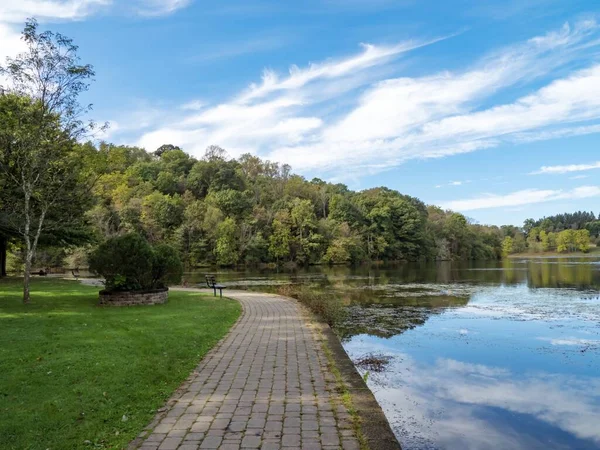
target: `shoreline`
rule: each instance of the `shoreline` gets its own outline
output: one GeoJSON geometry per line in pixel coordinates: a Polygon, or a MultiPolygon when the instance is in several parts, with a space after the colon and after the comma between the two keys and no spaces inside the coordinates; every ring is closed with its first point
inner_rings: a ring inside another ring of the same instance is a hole
{"type": "Polygon", "coordinates": [[[579,258],[600,258],[600,247],[596,247],[591,249],[588,253],[578,252],[562,253],[554,252],[528,253],[529,252],[511,254],[507,256],[507,259],[547,259],[570,258],[576,257],[579,258]]]}

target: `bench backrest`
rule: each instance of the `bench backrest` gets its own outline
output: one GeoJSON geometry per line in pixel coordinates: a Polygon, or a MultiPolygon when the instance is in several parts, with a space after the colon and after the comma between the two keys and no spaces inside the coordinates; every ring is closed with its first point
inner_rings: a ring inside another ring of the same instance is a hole
{"type": "Polygon", "coordinates": [[[209,288],[213,288],[216,283],[216,277],[213,275],[205,275],[206,281],[206,283],[209,288]]]}

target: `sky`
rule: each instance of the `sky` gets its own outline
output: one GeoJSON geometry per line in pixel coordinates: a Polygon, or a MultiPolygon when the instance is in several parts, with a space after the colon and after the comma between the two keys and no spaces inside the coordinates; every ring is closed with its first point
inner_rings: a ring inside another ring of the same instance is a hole
{"type": "Polygon", "coordinates": [[[270,160],[290,164],[296,174],[346,184],[355,191],[383,185],[436,205],[461,212],[479,224],[521,224],[527,218],[582,210],[600,212],[600,5],[597,0],[304,0],[300,2],[276,0],[19,0],[0,0],[0,57],[13,56],[24,48],[18,36],[27,17],[37,17],[41,27],[68,35],[79,45],[82,61],[94,65],[97,77],[82,101],[94,103],[93,119],[111,124],[102,139],[118,144],[138,145],[152,151],[163,144],[173,144],[200,158],[208,145],[220,145],[234,158],[249,152],[270,160]]]}

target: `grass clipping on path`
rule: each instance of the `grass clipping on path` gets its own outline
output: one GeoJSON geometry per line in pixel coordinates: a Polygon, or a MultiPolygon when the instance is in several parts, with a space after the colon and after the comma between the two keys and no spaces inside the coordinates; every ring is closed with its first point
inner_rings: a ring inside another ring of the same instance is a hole
{"type": "Polygon", "coordinates": [[[241,308],[237,302],[225,299],[215,299],[196,293],[170,292],[168,303],[163,305],[124,307],[96,307],[98,289],[63,280],[37,280],[32,283],[32,305],[21,305],[22,280],[0,280],[0,440],[2,449],[123,448],[150,422],[156,412],[192,371],[204,355],[223,337],[238,318],[241,308]]]}

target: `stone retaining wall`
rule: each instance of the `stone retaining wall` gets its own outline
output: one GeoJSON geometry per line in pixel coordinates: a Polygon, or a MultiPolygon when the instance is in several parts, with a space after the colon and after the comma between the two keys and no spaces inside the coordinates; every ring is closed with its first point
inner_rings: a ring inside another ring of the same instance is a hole
{"type": "Polygon", "coordinates": [[[162,304],[166,302],[168,297],[168,288],[163,289],[148,291],[133,291],[115,292],[99,291],[99,305],[116,306],[124,306],[145,305],[162,304]]]}

